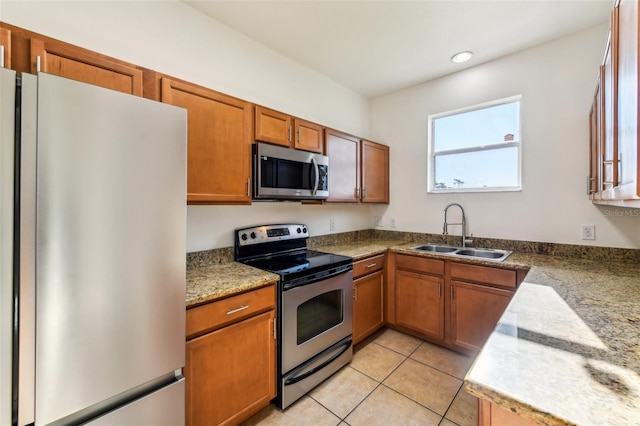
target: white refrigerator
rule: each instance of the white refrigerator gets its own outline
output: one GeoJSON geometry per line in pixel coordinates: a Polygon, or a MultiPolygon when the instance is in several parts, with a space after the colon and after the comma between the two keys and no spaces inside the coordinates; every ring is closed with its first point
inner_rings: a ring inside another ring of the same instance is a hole
{"type": "Polygon", "coordinates": [[[186,248],[186,110],[44,73],[36,75],[23,74],[18,80],[14,71],[0,68],[0,235],[1,239],[0,302],[0,425],[184,425],[185,302],[186,248]]]}

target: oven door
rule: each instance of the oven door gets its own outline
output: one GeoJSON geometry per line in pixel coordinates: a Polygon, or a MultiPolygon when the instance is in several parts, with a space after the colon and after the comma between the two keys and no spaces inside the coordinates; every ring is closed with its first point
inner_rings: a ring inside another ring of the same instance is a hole
{"type": "Polygon", "coordinates": [[[305,285],[282,291],[282,327],[281,344],[282,374],[286,373],[340,341],[352,334],[352,318],[353,314],[352,297],[352,291],[353,271],[349,270],[335,276],[305,285]]]}
{"type": "Polygon", "coordinates": [[[260,143],[256,143],[254,147],[254,179],[255,185],[254,198],[261,199],[323,199],[328,198],[328,157],[323,155],[260,143]]]}

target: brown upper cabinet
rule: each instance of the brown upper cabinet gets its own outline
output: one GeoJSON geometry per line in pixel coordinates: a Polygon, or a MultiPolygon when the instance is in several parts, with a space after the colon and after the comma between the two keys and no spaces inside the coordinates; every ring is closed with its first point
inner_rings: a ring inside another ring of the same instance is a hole
{"type": "Polygon", "coordinates": [[[638,2],[634,0],[617,0],[611,14],[610,29],[590,116],[590,172],[588,186],[589,197],[596,203],[617,205],[627,207],[640,207],[640,153],[638,125],[638,116],[640,97],[638,90],[639,69],[638,42],[639,33],[638,29],[639,15],[638,2]]]}
{"type": "Polygon", "coordinates": [[[0,66],[6,68],[11,68],[11,30],[4,28],[0,28],[0,45],[2,49],[2,56],[0,66]]]}
{"type": "Polygon", "coordinates": [[[317,124],[300,119],[294,117],[294,148],[302,150],[310,151],[319,153],[323,153],[323,127],[317,124]]]}
{"type": "Polygon", "coordinates": [[[187,109],[188,162],[187,167],[187,203],[192,204],[251,204],[251,159],[252,127],[252,104],[242,100],[189,83],[163,77],[162,81],[161,96],[162,102],[187,109]]]}
{"type": "Polygon", "coordinates": [[[613,199],[634,200],[633,207],[640,207],[640,144],[638,122],[640,95],[638,82],[640,77],[639,48],[639,31],[640,11],[637,0],[620,0],[616,20],[618,34],[616,39],[617,45],[617,131],[618,185],[613,190],[613,199]]]}
{"type": "Polygon", "coordinates": [[[40,71],[130,94],[183,107],[188,110],[188,159],[187,200],[189,204],[251,204],[251,144],[256,140],[302,150],[327,154],[330,158],[330,202],[389,203],[389,147],[331,130],[326,131],[321,125],[245,101],[132,64],[8,24],[0,21],[0,45],[4,47],[4,64],[18,73],[34,73],[40,71]]]}
{"type": "Polygon", "coordinates": [[[255,106],[255,140],[261,141],[284,146],[290,147],[292,139],[292,119],[289,115],[260,106],[255,106]]]}
{"type": "Polygon", "coordinates": [[[67,43],[3,23],[3,31],[10,31],[11,37],[11,67],[19,73],[26,72],[34,74],[40,71],[82,82],[138,96],[143,96],[143,69],[134,65],[67,43]]]}
{"type": "Polygon", "coordinates": [[[378,203],[389,204],[389,147],[381,144],[364,140],[361,143],[361,182],[362,184],[360,201],[366,203],[378,203]]]}
{"type": "Polygon", "coordinates": [[[326,202],[348,202],[357,203],[360,198],[360,140],[356,137],[330,129],[326,129],[325,134],[325,152],[329,159],[329,191],[330,195],[326,202]]]}
{"type": "Polygon", "coordinates": [[[601,184],[600,161],[599,156],[602,137],[602,109],[603,111],[601,84],[602,74],[599,73],[592,105],[589,116],[589,129],[590,139],[589,144],[590,148],[589,153],[589,173],[587,185],[589,196],[591,200],[596,200],[600,199],[601,191],[601,184]]]}
{"type": "Polygon", "coordinates": [[[64,43],[36,38],[31,38],[30,46],[31,62],[31,74],[40,71],[102,87],[142,97],[143,82],[142,71],[134,66],[112,60],[64,43]]]}
{"type": "Polygon", "coordinates": [[[322,153],[323,151],[322,137],[323,133],[323,127],[317,124],[297,118],[291,116],[271,109],[260,106],[255,106],[255,140],[261,141],[307,151],[322,153]]]}
{"type": "Polygon", "coordinates": [[[389,147],[373,142],[358,139],[357,137],[326,128],[325,133],[325,152],[329,157],[329,188],[330,196],[327,202],[340,202],[389,203],[389,147]]]}

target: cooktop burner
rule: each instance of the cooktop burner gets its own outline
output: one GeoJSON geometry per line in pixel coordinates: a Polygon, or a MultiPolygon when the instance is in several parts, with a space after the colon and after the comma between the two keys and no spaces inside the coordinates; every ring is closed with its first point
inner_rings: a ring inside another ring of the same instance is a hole
{"type": "Polygon", "coordinates": [[[305,224],[283,224],[281,225],[265,225],[239,229],[235,230],[235,260],[256,268],[269,271],[280,275],[281,282],[299,281],[302,277],[317,278],[323,275],[334,273],[335,268],[350,266],[353,260],[349,257],[306,249],[306,241],[310,235],[305,224]]]}
{"type": "Polygon", "coordinates": [[[337,266],[347,265],[351,263],[352,259],[348,257],[344,256],[310,250],[305,251],[293,254],[283,254],[259,259],[255,259],[243,262],[248,265],[260,269],[269,271],[280,275],[283,280],[289,279],[302,273],[310,274],[316,272],[337,266]]]}

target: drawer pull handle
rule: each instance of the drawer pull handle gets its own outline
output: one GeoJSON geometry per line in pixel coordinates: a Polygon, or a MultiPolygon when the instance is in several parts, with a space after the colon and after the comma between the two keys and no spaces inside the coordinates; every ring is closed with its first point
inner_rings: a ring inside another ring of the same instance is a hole
{"type": "Polygon", "coordinates": [[[377,263],[372,263],[370,264],[369,264],[365,267],[370,268],[377,266],[377,263]]]}
{"type": "Polygon", "coordinates": [[[232,310],[228,310],[227,313],[227,315],[230,315],[244,310],[250,307],[248,305],[244,305],[232,310]]]}

